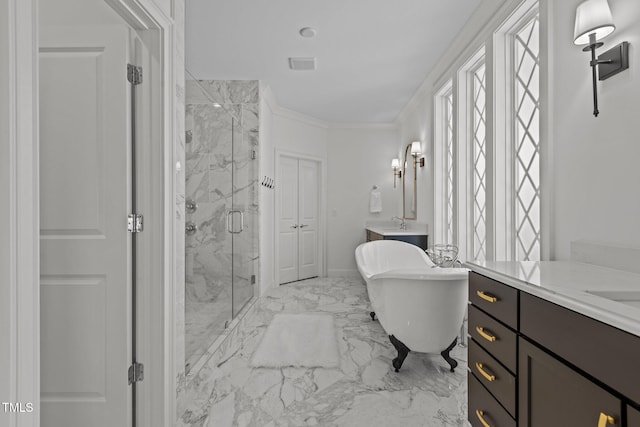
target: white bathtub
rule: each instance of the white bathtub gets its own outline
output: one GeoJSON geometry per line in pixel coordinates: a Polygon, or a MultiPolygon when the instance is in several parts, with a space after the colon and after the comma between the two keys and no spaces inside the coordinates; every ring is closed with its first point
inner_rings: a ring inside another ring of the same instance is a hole
{"type": "Polygon", "coordinates": [[[460,268],[441,268],[435,267],[423,250],[416,246],[404,242],[389,240],[379,240],[362,244],[356,248],[355,255],[358,269],[365,281],[373,311],[398,352],[398,357],[392,362],[397,373],[409,351],[429,353],[440,353],[450,365],[452,372],[458,363],[449,356],[449,351],[455,346],[465,313],[468,297],[468,270],[460,268]]]}

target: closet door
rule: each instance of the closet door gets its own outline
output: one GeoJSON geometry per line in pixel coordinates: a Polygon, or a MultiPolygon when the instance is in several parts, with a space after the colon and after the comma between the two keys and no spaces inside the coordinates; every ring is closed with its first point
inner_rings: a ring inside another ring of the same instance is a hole
{"type": "Polygon", "coordinates": [[[299,160],[298,177],[298,216],[299,220],[298,231],[298,270],[299,268],[298,280],[314,277],[318,275],[318,164],[317,162],[306,160],[299,160]]]}
{"type": "Polygon", "coordinates": [[[298,159],[287,157],[282,157],[280,161],[280,178],[278,183],[280,196],[279,205],[280,211],[279,216],[279,280],[280,284],[298,280],[298,199],[299,195],[298,176],[298,159]]]}
{"type": "Polygon", "coordinates": [[[281,284],[318,276],[318,180],[318,162],[288,157],[282,157],[280,163],[280,173],[279,186],[280,190],[279,247],[279,283],[281,284]]]}

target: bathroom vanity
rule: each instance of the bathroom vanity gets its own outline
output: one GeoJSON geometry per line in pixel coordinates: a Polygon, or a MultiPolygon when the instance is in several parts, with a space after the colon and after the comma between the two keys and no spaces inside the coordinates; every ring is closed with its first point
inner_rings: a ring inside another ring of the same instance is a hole
{"type": "Polygon", "coordinates": [[[399,227],[387,228],[380,226],[377,227],[371,226],[366,228],[366,242],[377,240],[396,240],[410,243],[426,250],[428,246],[428,235],[426,231],[414,230],[415,229],[403,230],[397,228],[399,227]]]}
{"type": "Polygon", "coordinates": [[[470,264],[468,330],[470,338],[468,347],[469,385],[468,419],[473,427],[521,426],[603,427],[607,426],[640,427],[640,275],[586,264],[569,262],[487,262],[470,264]]]}

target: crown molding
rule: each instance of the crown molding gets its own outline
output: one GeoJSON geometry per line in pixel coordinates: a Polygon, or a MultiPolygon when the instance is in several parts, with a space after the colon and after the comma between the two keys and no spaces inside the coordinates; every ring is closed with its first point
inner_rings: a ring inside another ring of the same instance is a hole
{"type": "Polygon", "coordinates": [[[398,128],[397,123],[345,123],[329,122],[292,110],[282,107],[278,104],[276,95],[267,83],[260,81],[260,85],[261,97],[272,114],[285,118],[293,120],[324,129],[360,129],[383,130],[395,130],[398,128]]]}

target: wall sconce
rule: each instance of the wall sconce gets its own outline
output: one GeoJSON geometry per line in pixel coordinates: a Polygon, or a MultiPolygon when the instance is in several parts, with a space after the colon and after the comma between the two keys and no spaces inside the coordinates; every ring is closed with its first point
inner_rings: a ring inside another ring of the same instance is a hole
{"type": "Polygon", "coordinates": [[[402,178],[402,171],[400,168],[400,163],[398,158],[394,158],[392,161],[391,166],[393,170],[394,178],[394,188],[396,188],[396,176],[398,179],[402,178]]]}
{"type": "Polygon", "coordinates": [[[574,44],[579,45],[589,44],[582,50],[586,52],[591,51],[591,58],[590,65],[592,69],[593,92],[594,108],[593,114],[597,117],[599,113],[598,106],[596,78],[596,66],[598,66],[599,80],[604,80],[624,70],[629,68],[628,42],[623,42],[596,58],[595,50],[603,45],[599,40],[611,34],[615,29],[611,12],[607,0],[586,0],[579,4],[576,10],[574,33],[574,44]]]}
{"type": "Polygon", "coordinates": [[[424,156],[420,157],[421,153],[421,142],[419,141],[414,141],[411,145],[411,154],[414,158],[414,161],[415,165],[420,165],[420,167],[424,167],[425,163],[425,159],[424,156]]]}

